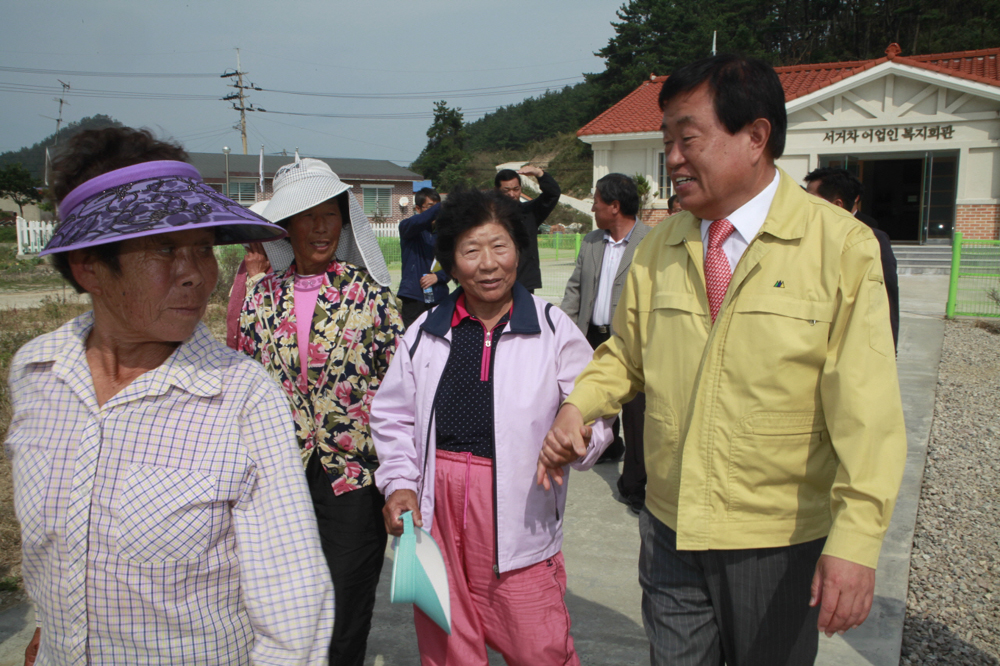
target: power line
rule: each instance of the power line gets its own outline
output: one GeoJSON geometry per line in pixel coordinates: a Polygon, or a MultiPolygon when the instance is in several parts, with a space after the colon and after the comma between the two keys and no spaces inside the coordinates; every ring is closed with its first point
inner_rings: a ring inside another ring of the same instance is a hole
{"type": "Polygon", "coordinates": [[[214,78],[216,74],[206,73],[143,73],[121,72],[82,71],[74,70],[61,70],[0,66],[0,71],[16,73],[68,76],[81,76],[127,78],[214,78]]]}
{"type": "MultiPolygon", "coordinates": [[[[219,99],[216,95],[200,95],[196,94],[143,92],[117,91],[94,89],[75,88],[68,92],[68,96],[91,98],[119,99],[160,100],[189,101],[215,101],[219,99]]],[[[0,82],[0,92],[18,92],[30,94],[40,94],[49,95],[62,92],[60,87],[0,82]]]]}
{"type": "Polygon", "coordinates": [[[437,91],[428,92],[424,91],[408,93],[375,93],[369,94],[337,93],[294,91],[263,88],[262,91],[289,95],[350,99],[438,99],[443,96],[461,98],[499,95],[539,91],[551,89],[552,85],[530,88],[526,86],[539,86],[546,84],[575,81],[582,81],[582,77],[578,76],[551,80],[480,88],[437,91]]]}

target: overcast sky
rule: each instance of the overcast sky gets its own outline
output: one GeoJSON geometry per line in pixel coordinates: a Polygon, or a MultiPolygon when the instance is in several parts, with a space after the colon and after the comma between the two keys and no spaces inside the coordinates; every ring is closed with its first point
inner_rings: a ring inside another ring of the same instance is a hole
{"type": "Polygon", "coordinates": [[[603,71],[603,60],[592,55],[614,35],[611,23],[622,0],[571,0],[528,2],[485,0],[300,0],[242,1],[52,0],[41,7],[36,3],[6,2],[3,9],[4,37],[0,45],[0,152],[27,147],[54,132],[62,80],[71,86],[63,112],[64,124],[103,112],[130,126],[145,126],[180,141],[190,152],[242,151],[237,112],[219,98],[234,91],[220,75],[236,68],[236,46],[241,48],[242,68],[263,92],[252,91],[247,101],[268,113],[247,113],[249,154],[299,150],[305,155],[389,159],[405,165],[416,158],[424,146],[435,99],[463,108],[467,121],[480,117],[488,110],[582,80],[581,73],[603,71]],[[378,96],[423,93],[424,99],[335,98],[277,93],[271,90],[378,96]],[[209,75],[200,77],[172,78],[89,76],[93,72],[209,75]],[[410,116],[383,119],[311,117],[278,113],[410,116]],[[38,73],[15,72],[12,68],[50,70],[38,73]],[[507,86],[502,95],[482,95],[507,86]]]}

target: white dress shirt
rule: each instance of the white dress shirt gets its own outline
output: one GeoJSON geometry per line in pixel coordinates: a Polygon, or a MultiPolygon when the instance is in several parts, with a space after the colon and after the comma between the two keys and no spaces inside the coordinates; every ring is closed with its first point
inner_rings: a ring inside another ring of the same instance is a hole
{"type": "MultiPolygon", "coordinates": [[[[776,168],[772,182],[757,195],[726,218],[735,227],[735,231],[722,243],[722,248],[729,261],[731,271],[734,271],[739,261],[749,244],[757,234],[765,221],[774,197],[777,192],[780,176],[776,168]]],[[[703,258],[707,256],[709,227],[714,220],[702,219],[700,228],[703,245],[703,258]]]]}
{"type": "Polygon", "coordinates": [[[5,445],[12,461],[16,514],[21,524],[24,580],[42,630],[37,664],[228,665],[326,664],[334,617],[333,589],[301,463],[287,398],[258,363],[219,344],[203,324],[160,366],[143,374],[99,407],[84,349],[94,318],[87,313],[25,345],[15,356],[10,374],[14,413],[5,445]]]}
{"type": "Polygon", "coordinates": [[[604,250],[595,299],[590,322],[595,326],[610,325],[613,314],[611,310],[613,283],[628,243],[638,221],[637,220],[628,233],[619,241],[614,241],[613,237],[606,229],[604,236],[604,250]]]}

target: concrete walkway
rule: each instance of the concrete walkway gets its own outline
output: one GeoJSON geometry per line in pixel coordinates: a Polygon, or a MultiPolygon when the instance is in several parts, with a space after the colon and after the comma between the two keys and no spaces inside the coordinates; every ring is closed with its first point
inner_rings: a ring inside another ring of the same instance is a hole
{"type": "MultiPolygon", "coordinates": [[[[821,638],[818,664],[825,666],[898,665],[912,540],[927,443],[933,411],[942,338],[947,276],[925,275],[900,275],[901,307],[901,330],[898,359],[909,446],[908,460],[900,496],[879,563],[875,604],[867,624],[841,637],[821,638]]],[[[631,665],[649,663],[649,654],[640,614],[641,594],[637,579],[638,541],[637,518],[615,499],[614,486],[619,473],[618,465],[602,465],[586,473],[572,473],[566,513],[564,550],[568,577],[567,603],[573,620],[573,636],[583,664],[631,665]]],[[[386,557],[365,666],[415,666],[419,664],[411,607],[387,603],[392,560],[386,557]]],[[[33,631],[33,615],[25,604],[0,614],[0,666],[21,662],[16,659],[33,631]]],[[[502,658],[492,653],[490,664],[504,664],[502,658]]]]}

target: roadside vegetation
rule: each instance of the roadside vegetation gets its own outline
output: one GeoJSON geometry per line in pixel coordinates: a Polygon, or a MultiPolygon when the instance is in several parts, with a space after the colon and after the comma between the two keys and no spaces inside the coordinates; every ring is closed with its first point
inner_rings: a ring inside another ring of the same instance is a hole
{"type": "MultiPolygon", "coordinates": [[[[58,274],[44,259],[36,257],[18,257],[16,242],[0,242],[0,291],[22,291],[55,288],[61,287],[64,283],[58,274]]],[[[1,238],[9,227],[2,227],[0,231],[1,238]]]]}

